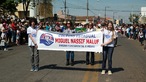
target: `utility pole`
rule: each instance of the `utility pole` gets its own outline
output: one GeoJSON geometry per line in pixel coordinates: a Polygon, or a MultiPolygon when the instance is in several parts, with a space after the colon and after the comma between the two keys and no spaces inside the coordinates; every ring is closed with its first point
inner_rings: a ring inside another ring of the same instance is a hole
{"type": "Polygon", "coordinates": [[[87,13],[86,22],[88,22],[88,18],[90,18],[88,16],[89,4],[88,0],[87,1],[87,13]]]}
{"type": "Polygon", "coordinates": [[[118,13],[113,11],[113,24],[115,20],[115,13],[118,13]]]}
{"type": "Polygon", "coordinates": [[[105,23],[106,21],[106,11],[108,7],[109,9],[109,6],[105,6],[105,23]]]}
{"type": "Polygon", "coordinates": [[[65,21],[67,24],[66,15],[66,7],[67,9],[66,4],[66,0],[65,1],[64,5],[65,13],[65,21]]]}
{"type": "Polygon", "coordinates": [[[46,21],[46,10],[47,0],[44,0],[44,18],[45,20],[43,21],[46,21]]]}
{"type": "Polygon", "coordinates": [[[106,21],[106,6],[105,8],[105,23],[106,21]]]}

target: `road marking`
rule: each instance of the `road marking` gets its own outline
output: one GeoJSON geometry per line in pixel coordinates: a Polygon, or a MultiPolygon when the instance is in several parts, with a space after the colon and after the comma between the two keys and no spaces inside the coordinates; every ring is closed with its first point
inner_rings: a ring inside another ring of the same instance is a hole
{"type": "MultiPolygon", "coordinates": [[[[83,82],[98,82],[98,72],[96,71],[86,71],[84,75],[84,77],[82,81],[83,82]]],[[[88,65],[88,69],[94,69],[92,70],[97,69],[101,66],[98,64],[93,65],[95,66],[88,65]]],[[[95,60],[98,61],[99,61],[100,57],[100,54],[96,53],[95,56],[95,60]]]]}
{"type": "MultiPolygon", "coordinates": [[[[98,82],[98,72],[96,71],[92,73],[92,77],[90,81],[91,82],[98,82]]],[[[100,60],[100,54],[96,53],[95,56],[95,60],[98,61],[100,60]]],[[[100,66],[99,62],[98,64],[96,64],[94,65],[94,69],[98,69],[100,66]]]]}

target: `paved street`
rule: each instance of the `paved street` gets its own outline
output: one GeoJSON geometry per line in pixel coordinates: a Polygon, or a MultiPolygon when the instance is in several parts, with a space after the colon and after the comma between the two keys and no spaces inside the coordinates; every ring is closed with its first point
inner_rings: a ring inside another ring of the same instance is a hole
{"type": "Polygon", "coordinates": [[[75,52],[75,65],[73,66],[66,66],[65,63],[65,52],[63,51],[40,51],[40,71],[36,72],[30,72],[30,62],[29,49],[26,45],[18,46],[14,46],[9,48],[9,51],[5,52],[1,50],[0,51],[0,82],[146,82],[146,55],[146,51],[143,51],[142,48],[137,40],[128,40],[127,38],[123,37],[119,37],[118,41],[118,45],[115,49],[113,56],[113,74],[109,76],[108,74],[102,75],[100,73],[101,71],[102,55],[98,53],[96,53],[96,61],[94,66],[88,65],[85,64],[85,52],[75,52]]]}

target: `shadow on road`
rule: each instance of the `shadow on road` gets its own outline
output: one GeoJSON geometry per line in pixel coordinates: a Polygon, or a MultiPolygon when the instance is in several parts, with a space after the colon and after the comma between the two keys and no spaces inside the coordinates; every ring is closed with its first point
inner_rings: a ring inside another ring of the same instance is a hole
{"type": "Polygon", "coordinates": [[[50,65],[45,65],[41,67],[40,66],[40,70],[47,69],[51,69],[64,70],[70,70],[83,71],[93,71],[98,72],[96,71],[101,71],[101,69],[95,68],[82,68],[72,67],[74,66],[70,67],[69,66],[67,67],[68,66],[63,67],[61,66],[57,66],[57,64],[52,64],[50,65]]]}
{"type": "Polygon", "coordinates": [[[113,68],[112,71],[113,73],[121,71],[124,71],[124,69],[120,67],[118,68],[113,68]]]}
{"type": "MultiPolygon", "coordinates": [[[[87,62],[84,60],[78,60],[74,61],[75,66],[77,64],[85,64],[87,62]]],[[[102,64],[102,60],[98,61],[95,61],[95,64],[102,64]]]]}

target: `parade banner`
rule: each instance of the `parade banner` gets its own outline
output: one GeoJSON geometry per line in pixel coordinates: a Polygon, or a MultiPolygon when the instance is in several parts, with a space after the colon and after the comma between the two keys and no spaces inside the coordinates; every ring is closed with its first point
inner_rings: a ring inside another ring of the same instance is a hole
{"type": "Polygon", "coordinates": [[[65,51],[83,51],[88,52],[86,51],[93,52],[102,52],[102,48],[101,45],[103,41],[103,36],[102,32],[98,32],[96,31],[92,32],[76,33],[69,34],[61,33],[51,32],[40,30],[37,33],[37,38],[38,50],[50,50],[65,51]]]}

